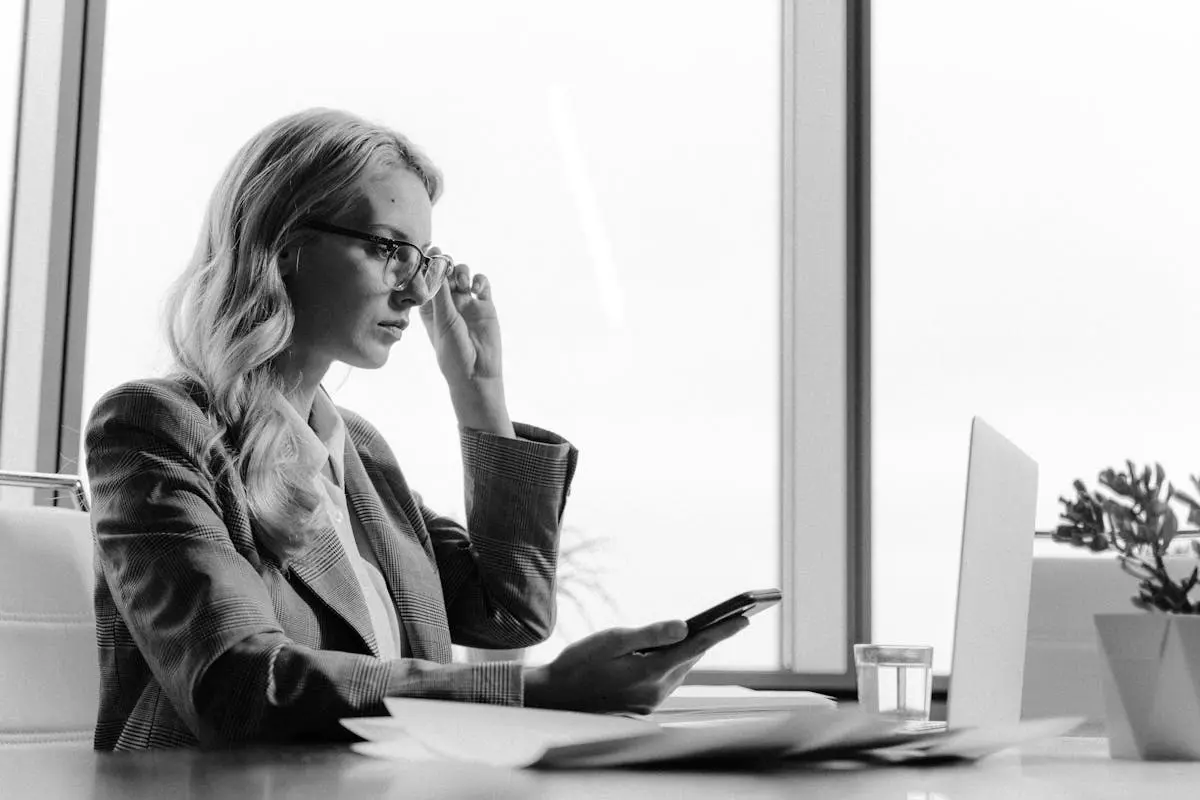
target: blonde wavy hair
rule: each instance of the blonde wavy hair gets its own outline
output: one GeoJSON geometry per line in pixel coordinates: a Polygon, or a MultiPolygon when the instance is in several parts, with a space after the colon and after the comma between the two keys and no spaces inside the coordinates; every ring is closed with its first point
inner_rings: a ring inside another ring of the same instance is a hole
{"type": "Polygon", "coordinates": [[[168,295],[164,320],[176,378],[198,383],[208,397],[207,414],[216,431],[213,442],[226,442],[241,480],[240,489],[267,547],[282,560],[304,549],[321,500],[313,475],[300,464],[298,442],[284,415],[287,390],[275,367],[291,345],[295,314],[278,265],[280,251],[304,242],[303,226],[308,221],[333,218],[351,208],[358,197],[354,183],[365,171],[382,167],[408,169],[421,179],[433,203],[442,192],[442,173],[402,134],[340,110],[314,108],[281,118],[254,135],[231,160],[211,195],[195,252],[168,295]]]}

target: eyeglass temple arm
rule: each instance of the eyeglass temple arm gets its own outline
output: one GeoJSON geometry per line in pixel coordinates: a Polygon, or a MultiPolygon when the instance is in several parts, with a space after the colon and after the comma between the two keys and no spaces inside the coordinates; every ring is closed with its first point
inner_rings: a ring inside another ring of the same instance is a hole
{"type": "Polygon", "coordinates": [[[86,512],[90,510],[90,505],[82,481],[78,476],[61,474],[9,471],[0,471],[0,485],[34,488],[69,490],[78,509],[86,512]]]}

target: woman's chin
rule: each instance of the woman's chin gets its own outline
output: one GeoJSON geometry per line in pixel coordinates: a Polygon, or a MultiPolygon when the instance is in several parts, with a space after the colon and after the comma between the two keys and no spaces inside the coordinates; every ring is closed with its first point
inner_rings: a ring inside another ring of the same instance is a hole
{"type": "Polygon", "coordinates": [[[352,359],[343,359],[344,363],[356,368],[365,369],[379,369],[386,365],[390,356],[391,345],[381,346],[376,345],[356,351],[352,359]]]}
{"type": "Polygon", "coordinates": [[[364,364],[364,368],[373,369],[378,369],[384,367],[388,362],[390,355],[390,347],[383,349],[379,354],[373,354],[374,357],[366,364],[364,364]]]}

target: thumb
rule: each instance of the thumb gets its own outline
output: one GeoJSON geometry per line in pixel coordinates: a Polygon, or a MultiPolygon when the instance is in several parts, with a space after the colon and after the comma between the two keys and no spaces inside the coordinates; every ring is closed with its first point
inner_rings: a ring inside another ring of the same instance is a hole
{"type": "Polygon", "coordinates": [[[743,615],[737,615],[701,631],[688,640],[687,644],[680,648],[682,654],[691,657],[697,657],[702,655],[709,649],[720,642],[738,633],[749,625],[749,619],[743,615]]]}
{"type": "Polygon", "coordinates": [[[431,334],[436,331],[441,331],[449,325],[451,320],[457,313],[451,294],[450,285],[447,280],[440,288],[431,300],[422,304],[419,308],[422,320],[431,334]]]}
{"type": "Polygon", "coordinates": [[[620,646],[626,653],[630,653],[657,647],[664,647],[681,641],[687,636],[688,630],[686,623],[681,620],[667,620],[638,628],[626,629],[622,631],[618,641],[620,646]]]}

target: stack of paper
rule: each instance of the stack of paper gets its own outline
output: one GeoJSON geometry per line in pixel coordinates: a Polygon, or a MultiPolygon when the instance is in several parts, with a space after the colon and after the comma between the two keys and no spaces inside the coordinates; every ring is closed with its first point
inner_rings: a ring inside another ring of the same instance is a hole
{"type": "Polygon", "coordinates": [[[728,763],[772,759],[809,759],[852,758],[883,763],[917,759],[974,759],[1028,740],[1064,734],[1080,722],[1079,718],[1038,720],[1003,729],[983,729],[917,734],[906,733],[898,723],[865,714],[821,706],[761,712],[704,725],[664,726],[623,717],[431,700],[391,698],[384,700],[392,717],[351,718],[342,721],[346,727],[369,741],[351,745],[356,752],[381,758],[459,760],[514,767],[562,768],[607,767],[696,761],[728,763]]]}
{"type": "Polygon", "coordinates": [[[823,708],[836,708],[836,702],[828,696],[806,691],[778,691],[756,690],[734,685],[680,685],[648,719],[659,724],[670,725],[705,723],[763,713],[816,707],[823,708]]]}
{"type": "Polygon", "coordinates": [[[466,760],[501,766],[528,766],[534,764],[551,748],[579,743],[636,737],[661,730],[650,722],[613,715],[580,713],[449,701],[400,698],[384,698],[391,717],[366,717],[343,719],[341,724],[369,742],[352,746],[357,752],[389,758],[466,760]]]}

